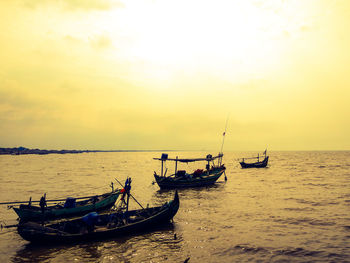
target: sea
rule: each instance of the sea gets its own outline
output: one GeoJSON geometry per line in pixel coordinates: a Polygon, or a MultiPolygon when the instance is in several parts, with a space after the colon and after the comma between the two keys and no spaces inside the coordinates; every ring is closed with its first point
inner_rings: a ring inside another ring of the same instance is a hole
{"type": "MultiPolygon", "coordinates": [[[[0,262],[186,262],[275,262],[350,262],[350,151],[271,151],[268,168],[240,169],[239,158],[253,156],[255,152],[224,152],[223,162],[227,168],[226,172],[227,182],[223,176],[212,186],[179,190],[180,207],[172,223],[139,233],[103,240],[57,245],[33,245],[21,238],[17,233],[16,228],[5,228],[0,231],[0,262]]],[[[160,190],[153,177],[154,171],[160,173],[161,163],[153,158],[161,157],[161,152],[92,152],[77,154],[17,155],[0,155],[0,202],[13,201],[39,200],[44,193],[48,199],[54,199],[95,195],[111,191],[111,181],[114,187],[119,187],[117,180],[123,183],[128,176],[132,178],[131,193],[144,206],[154,206],[163,204],[173,198],[175,190],[160,190]]],[[[0,205],[0,224],[16,224],[16,213],[5,205],[0,205]]],[[[169,157],[190,158],[198,158],[217,153],[197,151],[193,152],[168,152],[169,157]]],[[[179,164],[179,169],[191,172],[199,168],[204,170],[206,163],[197,162],[186,164],[179,164]]],[[[166,162],[167,174],[173,173],[175,168],[174,163],[166,162]]],[[[139,206],[134,201],[130,206],[135,209],[139,206]]]]}

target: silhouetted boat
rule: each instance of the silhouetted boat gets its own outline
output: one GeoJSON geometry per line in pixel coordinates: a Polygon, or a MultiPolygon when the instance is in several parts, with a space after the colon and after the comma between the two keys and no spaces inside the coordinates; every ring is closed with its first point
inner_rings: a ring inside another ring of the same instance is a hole
{"type": "Polygon", "coordinates": [[[223,154],[221,152],[218,156],[212,157],[212,155],[207,155],[206,158],[184,159],[180,159],[176,157],[175,159],[168,159],[168,154],[162,154],[162,158],[153,158],[156,160],[161,160],[161,174],[159,175],[154,171],[154,176],[156,181],[160,188],[164,189],[169,188],[194,187],[211,185],[215,183],[225,171],[225,167],[222,163],[223,154]],[[180,162],[187,163],[192,162],[196,162],[199,161],[204,161],[208,162],[206,166],[206,170],[198,169],[192,173],[188,173],[183,170],[177,170],[177,163],[180,162]],[[169,176],[166,176],[167,169],[163,175],[163,168],[164,164],[167,160],[170,161],[175,161],[175,173],[169,176]],[[218,162],[216,165],[213,161],[218,158],[218,162]],[[212,162],[212,166],[210,168],[210,162],[212,162]]]}
{"type": "Polygon", "coordinates": [[[106,238],[115,237],[122,235],[134,234],[140,231],[148,230],[159,225],[170,221],[175,215],[179,208],[179,197],[176,190],[174,199],[161,206],[136,210],[132,210],[124,212],[116,212],[106,213],[99,215],[96,213],[91,213],[78,219],[62,221],[58,223],[50,224],[43,226],[38,223],[32,222],[23,223],[18,225],[18,233],[26,240],[36,243],[62,243],[76,241],[98,240],[106,238]]]}
{"type": "Polygon", "coordinates": [[[242,161],[240,163],[241,167],[244,168],[263,168],[267,166],[268,162],[269,156],[266,155],[266,151],[267,152],[265,149],[264,154],[264,158],[261,162],[260,160],[259,153],[257,157],[243,158],[242,157],[242,161]],[[248,163],[244,161],[246,160],[246,159],[257,159],[257,162],[248,163]]]}
{"type": "Polygon", "coordinates": [[[93,211],[102,211],[111,208],[115,203],[121,191],[117,190],[111,192],[100,195],[85,197],[75,198],[71,198],[56,200],[47,200],[50,201],[60,201],[65,200],[65,203],[48,206],[45,207],[43,211],[40,206],[36,206],[29,204],[22,204],[18,207],[12,207],[17,214],[22,222],[31,221],[39,221],[55,219],[83,215],[93,211]],[[78,199],[84,199],[81,201],[75,201],[78,199]]]}

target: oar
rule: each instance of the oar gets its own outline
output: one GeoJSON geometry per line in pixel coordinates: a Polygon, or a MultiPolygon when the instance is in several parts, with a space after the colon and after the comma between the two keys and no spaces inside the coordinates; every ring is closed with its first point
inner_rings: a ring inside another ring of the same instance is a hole
{"type": "Polygon", "coordinates": [[[17,227],[18,225],[19,224],[8,225],[7,226],[5,222],[1,220],[0,223],[0,229],[2,230],[4,228],[8,228],[17,227]]]}
{"type": "MultiPolygon", "coordinates": [[[[129,194],[138,205],[143,209],[145,208],[135,199],[133,195],[129,192],[129,194]]],[[[118,180],[116,177],[115,180],[122,186],[120,187],[124,187],[118,180]]]]}
{"type": "Polygon", "coordinates": [[[8,228],[17,227],[18,225],[19,224],[7,225],[2,225],[1,223],[1,229],[4,228],[8,228]]]}
{"type": "Polygon", "coordinates": [[[224,171],[225,179],[225,183],[227,180],[227,178],[225,170],[224,171]]]}

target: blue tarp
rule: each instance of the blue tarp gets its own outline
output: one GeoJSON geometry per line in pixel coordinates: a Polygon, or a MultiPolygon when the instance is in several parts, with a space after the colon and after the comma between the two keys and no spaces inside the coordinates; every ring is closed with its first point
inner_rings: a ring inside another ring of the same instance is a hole
{"type": "Polygon", "coordinates": [[[97,219],[99,216],[97,212],[91,212],[89,213],[83,217],[82,218],[83,221],[88,225],[94,225],[96,223],[97,219]]]}

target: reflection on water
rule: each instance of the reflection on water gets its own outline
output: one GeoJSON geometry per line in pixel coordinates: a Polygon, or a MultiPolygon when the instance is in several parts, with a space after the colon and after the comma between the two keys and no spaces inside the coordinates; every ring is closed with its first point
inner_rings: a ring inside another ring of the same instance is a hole
{"type": "MultiPolygon", "coordinates": [[[[176,240],[174,237],[174,224],[169,223],[150,230],[146,230],[138,234],[115,238],[111,238],[101,241],[94,241],[80,242],[62,245],[55,244],[41,245],[31,244],[29,243],[23,246],[23,248],[17,251],[15,255],[12,259],[13,262],[45,262],[55,260],[53,261],[61,262],[77,260],[77,261],[92,262],[101,261],[106,262],[110,261],[127,262],[129,257],[137,258],[141,250],[143,245],[149,246],[166,251],[179,251],[181,248],[182,237],[176,235],[176,240]]],[[[154,254],[149,254],[151,260],[153,255],[154,254]]],[[[144,255],[140,258],[144,261],[144,255]]]]}
{"type": "MultiPolygon", "coordinates": [[[[288,261],[345,262],[349,257],[350,220],[349,216],[350,200],[350,152],[270,152],[270,168],[264,169],[240,169],[237,158],[248,153],[226,153],[224,159],[228,180],[225,184],[223,176],[214,186],[179,190],[180,208],[174,219],[174,223],[141,234],[93,242],[53,246],[34,246],[21,239],[15,230],[3,231],[0,235],[0,260],[4,262],[73,262],[182,262],[190,256],[190,262],[253,262],[288,261]]],[[[153,171],[159,169],[159,162],[151,160],[160,153],[143,152],[141,153],[99,153],[35,156],[0,156],[0,201],[27,199],[31,196],[36,201],[46,192],[48,198],[91,195],[110,191],[109,184],[116,177],[123,182],[129,175],[133,178],[132,193],[143,205],[160,205],[173,198],[174,190],[162,190],[154,183],[153,171]]],[[[15,222],[16,217],[13,211],[0,206],[1,221],[15,222]]],[[[204,157],[207,153],[195,152],[189,153],[171,153],[185,158],[192,157],[204,157]]],[[[193,171],[198,168],[197,164],[191,163],[178,169],[193,171]]],[[[134,202],[131,208],[138,208],[134,202]]]]}

